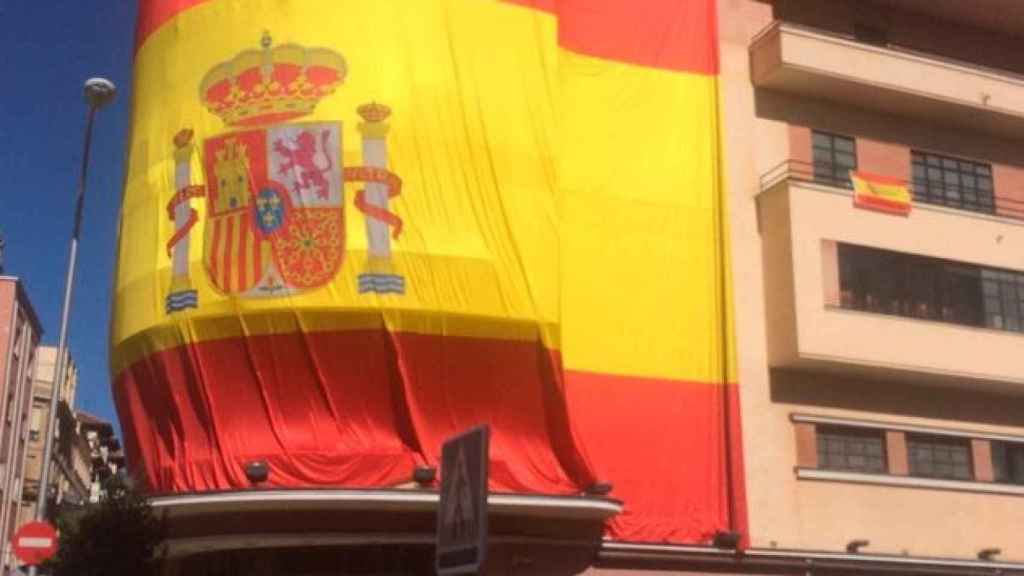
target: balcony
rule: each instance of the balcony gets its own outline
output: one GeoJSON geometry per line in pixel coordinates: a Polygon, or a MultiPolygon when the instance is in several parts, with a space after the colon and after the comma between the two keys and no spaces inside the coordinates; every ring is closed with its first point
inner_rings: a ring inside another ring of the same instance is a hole
{"type": "Polygon", "coordinates": [[[829,100],[877,111],[965,127],[998,135],[1019,138],[1024,129],[1024,78],[1011,73],[954,61],[893,46],[879,46],[857,41],[850,37],[777,21],[757,36],[750,46],[752,80],[756,87],[829,100]]]}
{"type": "Polygon", "coordinates": [[[1024,270],[1024,257],[1018,248],[1024,244],[1024,220],[915,202],[909,216],[897,216],[854,207],[852,191],[839,181],[815,181],[812,167],[789,161],[764,175],[758,200],[765,275],[769,363],[772,367],[836,371],[851,375],[916,381],[932,384],[987,386],[1024,392],[1024,367],[1018,357],[1024,346],[1024,333],[955,323],[959,317],[944,311],[862,311],[840,292],[838,246],[845,244],[1005,270],[1024,270]]]}

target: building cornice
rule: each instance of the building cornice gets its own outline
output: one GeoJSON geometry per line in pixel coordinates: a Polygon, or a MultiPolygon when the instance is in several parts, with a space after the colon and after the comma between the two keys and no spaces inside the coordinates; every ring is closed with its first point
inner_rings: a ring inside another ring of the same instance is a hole
{"type": "Polygon", "coordinates": [[[713,572],[776,574],[822,574],[887,573],[933,575],[993,575],[1024,574],[1024,563],[965,559],[787,549],[771,549],[755,548],[739,551],[721,549],[708,546],[693,546],[662,544],[646,544],[611,541],[604,541],[598,553],[599,564],[610,567],[646,565],[687,570],[696,569],[713,572]]]}

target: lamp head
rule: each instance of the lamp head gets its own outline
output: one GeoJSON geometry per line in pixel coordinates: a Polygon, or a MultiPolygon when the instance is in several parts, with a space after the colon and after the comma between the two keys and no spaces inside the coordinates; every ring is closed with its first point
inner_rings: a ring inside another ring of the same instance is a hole
{"type": "Polygon", "coordinates": [[[106,78],[89,78],[85,83],[83,90],[85,100],[90,106],[98,109],[108,104],[114,99],[116,92],[116,85],[106,78]]]}

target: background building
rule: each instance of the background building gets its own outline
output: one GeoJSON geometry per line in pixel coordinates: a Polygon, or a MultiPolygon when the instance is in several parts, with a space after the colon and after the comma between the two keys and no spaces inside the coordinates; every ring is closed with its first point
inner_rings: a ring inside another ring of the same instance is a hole
{"type": "MultiPolygon", "coordinates": [[[[28,297],[17,278],[0,276],[0,363],[4,395],[3,432],[0,436],[0,476],[3,498],[0,507],[0,526],[4,527],[2,539],[3,574],[21,564],[14,556],[10,544],[14,531],[24,523],[34,520],[40,494],[39,480],[42,468],[41,458],[47,434],[46,428],[57,358],[56,347],[39,345],[40,328],[28,297]]],[[[110,423],[84,412],[77,412],[73,409],[78,381],[78,371],[72,359],[64,383],[59,388],[58,416],[49,492],[51,517],[57,517],[65,507],[79,507],[102,499],[104,482],[123,467],[124,461],[119,442],[110,423]]]]}
{"type": "MultiPolygon", "coordinates": [[[[50,474],[51,484],[48,493],[51,506],[47,509],[54,514],[59,512],[61,505],[81,505],[89,501],[91,474],[91,461],[87,440],[79,434],[79,426],[73,409],[78,382],[78,370],[72,358],[66,372],[67,377],[59,389],[56,435],[50,474]]],[[[57,348],[52,346],[39,346],[37,354],[37,360],[33,385],[33,401],[29,436],[30,440],[26,456],[26,472],[22,495],[23,503],[19,525],[34,519],[40,492],[39,482],[42,469],[42,455],[48,433],[47,426],[57,361],[57,348]]]]}
{"type": "Polygon", "coordinates": [[[0,392],[0,493],[0,561],[4,573],[15,562],[9,546],[11,537],[18,524],[21,501],[21,490],[25,475],[25,456],[29,438],[29,416],[32,399],[32,378],[36,362],[36,349],[42,332],[41,327],[22,283],[17,277],[0,276],[0,374],[2,385],[0,392]]]}
{"type": "Polygon", "coordinates": [[[76,412],[78,424],[78,436],[84,443],[89,466],[88,480],[89,486],[88,501],[94,503],[98,502],[106,496],[106,481],[125,470],[125,458],[121,444],[115,433],[113,426],[109,421],[102,419],[84,411],[80,410],[76,412]]]}

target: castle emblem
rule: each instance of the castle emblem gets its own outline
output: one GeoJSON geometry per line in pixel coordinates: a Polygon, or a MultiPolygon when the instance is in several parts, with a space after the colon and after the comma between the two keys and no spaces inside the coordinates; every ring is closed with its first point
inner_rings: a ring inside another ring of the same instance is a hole
{"type": "Polygon", "coordinates": [[[345,257],[344,182],[365,182],[354,198],[354,206],[366,215],[368,250],[367,263],[358,280],[359,292],[405,293],[405,278],[393,271],[390,242],[402,232],[402,220],[388,208],[388,201],[401,192],[401,179],[387,169],[388,106],[374,102],[358,107],[364,166],[342,167],[342,122],[291,122],[312,113],[320,101],[332,95],[348,74],[345,58],[331,50],[288,44],[273,46],[269,34],[264,34],[260,50],[248,50],[210,70],[200,83],[200,97],[206,108],[221,119],[230,131],[206,139],[198,150],[190,129],[181,130],[174,138],[176,192],[166,208],[176,230],[166,245],[172,261],[172,280],[165,307],[168,313],[198,306],[198,294],[191,281],[188,255],[191,232],[199,217],[190,200],[205,197],[206,211],[202,252],[204,267],[211,285],[222,294],[246,298],[280,297],[318,288],[335,279],[345,257]],[[191,158],[200,152],[206,185],[192,183],[191,158]]]}

